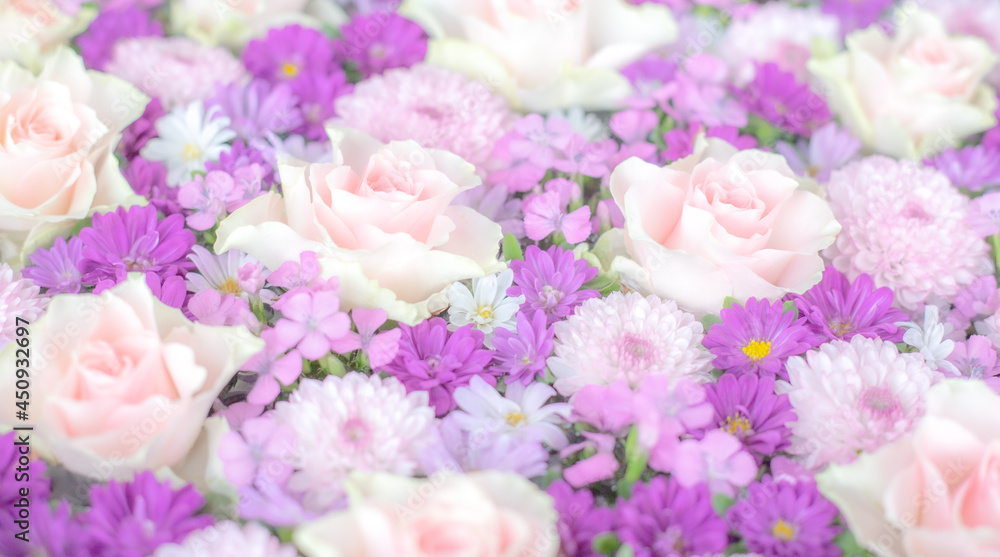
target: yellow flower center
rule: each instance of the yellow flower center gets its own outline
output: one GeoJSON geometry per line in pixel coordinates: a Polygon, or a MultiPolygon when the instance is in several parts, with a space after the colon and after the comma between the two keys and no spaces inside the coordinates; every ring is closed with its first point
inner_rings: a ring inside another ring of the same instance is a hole
{"type": "Polygon", "coordinates": [[[236,279],[232,277],[228,277],[223,283],[219,285],[218,290],[222,294],[238,294],[242,292],[241,288],[240,288],[236,279]]]}
{"type": "Polygon", "coordinates": [[[512,427],[517,427],[523,424],[528,423],[526,417],[523,413],[519,412],[512,412],[505,415],[505,420],[508,425],[512,427]]]}
{"type": "Polygon", "coordinates": [[[280,69],[281,75],[285,78],[289,79],[293,78],[297,76],[300,70],[299,66],[291,62],[287,62],[282,64],[280,69]]]}
{"type": "Polygon", "coordinates": [[[192,161],[200,159],[202,154],[201,150],[195,145],[189,143],[185,145],[181,155],[185,161],[192,161]]]}
{"type": "Polygon", "coordinates": [[[737,414],[735,415],[731,415],[726,418],[726,423],[723,429],[729,433],[741,437],[745,436],[751,429],[751,422],[745,417],[737,414]]]}
{"type": "Polygon", "coordinates": [[[476,315],[481,319],[485,321],[490,321],[493,317],[493,310],[492,306],[486,305],[479,307],[476,315]]]}
{"type": "Polygon", "coordinates": [[[835,322],[830,324],[830,328],[833,333],[838,337],[842,337],[846,334],[852,330],[852,326],[850,322],[839,323],[835,322]]]}
{"type": "Polygon", "coordinates": [[[751,359],[756,362],[758,362],[768,355],[771,349],[771,341],[764,341],[752,340],[747,345],[742,348],[743,352],[751,359]]]}
{"type": "Polygon", "coordinates": [[[793,526],[783,520],[779,519],[772,528],[772,536],[783,541],[788,541],[794,538],[795,534],[795,530],[793,526]]]}

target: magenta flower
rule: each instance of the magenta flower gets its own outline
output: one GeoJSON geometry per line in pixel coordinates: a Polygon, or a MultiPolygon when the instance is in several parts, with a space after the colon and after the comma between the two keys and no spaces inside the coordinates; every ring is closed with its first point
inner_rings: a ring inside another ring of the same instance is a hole
{"type": "Polygon", "coordinates": [[[292,84],[293,92],[297,94],[305,84],[300,78],[313,74],[324,75],[339,69],[335,56],[335,42],[319,30],[297,25],[289,25],[284,27],[271,29],[265,38],[250,41],[244,49],[241,58],[247,70],[256,77],[266,80],[274,84],[285,82],[292,84]]]}
{"type": "Polygon", "coordinates": [[[609,126],[613,133],[622,140],[624,144],[629,144],[646,141],[651,133],[659,123],[659,118],[656,112],[652,110],[627,109],[618,112],[610,117],[609,126]]]}
{"type": "Polygon", "coordinates": [[[742,91],[743,100],[749,112],[762,118],[774,126],[794,134],[807,136],[814,130],[831,120],[831,115],[824,99],[812,92],[807,84],[799,83],[793,73],[784,71],[775,63],[769,62],[764,64],[756,63],[754,80],[742,91]]]}
{"type": "Polygon", "coordinates": [[[299,262],[291,260],[285,262],[268,276],[267,282],[274,286],[290,290],[309,286],[319,275],[320,269],[316,253],[312,251],[304,251],[299,254],[299,262]]]}
{"type": "Polygon", "coordinates": [[[835,557],[843,553],[833,540],[842,528],[834,523],[839,510],[820,494],[813,481],[774,481],[770,476],[766,476],[758,483],[751,484],[742,498],[726,512],[726,519],[740,535],[749,551],[766,555],[807,555],[811,557],[835,557]]]}
{"type": "Polygon", "coordinates": [[[136,156],[123,170],[123,175],[132,188],[134,192],[147,198],[154,207],[166,216],[181,213],[182,209],[177,200],[178,188],[167,186],[167,167],[160,161],[150,161],[140,156],[136,156]]]}
{"type": "Polygon", "coordinates": [[[525,252],[525,259],[512,261],[511,268],[514,273],[514,285],[508,288],[507,295],[513,297],[525,295],[525,301],[522,307],[545,312],[550,323],[569,316],[577,306],[587,299],[598,297],[599,293],[591,289],[580,290],[584,283],[593,279],[598,274],[598,269],[589,265],[585,260],[575,258],[573,253],[555,245],[544,251],[535,246],[529,246],[525,252]]]}
{"type": "Polygon", "coordinates": [[[564,481],[556,481],[549,485],[546,491],[553,498],[556,510],[559,516],[557,527],[560,538],[561,553],[568,556],[581,557],[596,557],[600,555],[593,550],[592,541],[597,535],[610,530],[613,518],[613,510],[595,506],[593,494],[585,489],[576,491],[564,481]]]}
{"type": "Polygon", "coordinates": [[[286,349],[297,347],[302,356],[309,360],[318,360],[330,352],[343,353],[349,348],[350,319],[347,314],[339,310],[339,286],[335,278],[326,283],[321,282],[313,287],[294,290],[283,295],[271,306],[282,314],[274,326],[275,341],[279,347],[286,349]]]}
{"type": "Polygon", "coordinates": [[[629,80],[633,88],[633,92],[626,102],[633,108],[641,108],[650,109],[665,104],[670,93],[668,85],[673,81],[677,70],[677,65],[656,54],[651,54],[621,69],[621,74],[629,80]]]}
{"type": "Polygon", "coordinates": [[[676,459],[671,471],[681,485],[687,487],[692,487],[706,482],[713,493],[721,493],[733,498],[739,488],[747,486],[755,479],[758,469],[753,456],[745,450],[739,439],[734,435],[718,429],[706,431],[701,440],[689,439],[682,440],[677,449],[676,459]]]}
{"type": "Polygon", "coordinates": [[[654,557],[680,555],[711,555],[722,554],[728,545],[728,526],[712,509],[710,492],[704,483],[691,487],[683,487],[676,478],[659,475],[654,477],[647,483],[636,484],[629,500],[619,500],[615,513],[614,530],[622,542],[629,544],[637,557],[654,557]]]}
{"type": "Polygon", "coordinates": [[[76,236],[70,238],[69,242],[62,238],[57,238],[50,249],[38,249],[31,253],[30,258],[33,265],[24,268],[21,273],[23,277],[29,279],[38,286],[46,288],[49,295],[60,293],[80,293],[82,282],[79,266],[82,259],[83,242],[76,236]]]}
{"type": "Polygon", "coordinates": [[[737,304],[720,312],[721,322],[710,327],[702,343],[715,357],[711,363],[717,368],[737,374],[758,373],[776,374],[787,380],[785,362],[789,357],[801,354],[810,348],[810,331],[804,326],[805,318],[796,319],[794,312],[785,312],[781,301],[770,302],[766,299],[760,300],[750,297],[744,306],[737,304]]]}
{"type": "Polygon", "coordinates": [[[505,188],[509,193],[524,192],[533,189],[544,177],[549,167],[539,165],[532,161],[531,151],[521,153],[517,146],[521,136],[515,132],[509,132],[500,138],[494,146],[493,157],[503,164],[502,168],[492,172],[489,176],[489,182],[494,185],[496,189],[505,188]]]}
{"type": "Polygon", "coordinates": [[[589,237],[591,231],[590,222],[590,206],[583,206],[567,214],[558,192],[547,192],[530,196],[525,200],[523,206],[525,232],[528,238],[534,241],[540,241],[556,231],[562,232],[567,242],[574,244],[584,241],[589,237]]]}
{"type": "Polygon", "coordinates": [[[80,267],[83,283],[89,285],[96,285],[102,290],[125,280],[129,272],[144,272],[148,275],[153,274],[161,281],[183,276],[193,265],[187,259],[195,240],[194,233],[183,227],[183,218],[179,215],[171,215],[159,222],[155,206],[134,206],[129,208],[120,207],[113,212],[93,215],[91,226],[84,228],[78,233],[83,245],[80,267]]]}
{"type": "MultiPolygon", "coordinates": [[[[710,427],[717,428],[733,435],[740,440],[749,452],[754,455],[759,465],[767,457],[790,446],[791,431],[786,425],[796,419],[787,395],[774,393],[775,382],[773,378],[763,377],[750,373],[739,376],[727,373],[722,375],[715,384],[707,386],[706,398],[713,406],[714,416],[710,427]]],[[[699,437],[703,432],[695,432],[699,437]]]]}
{"type": "Polygon", "coordinates": [[[798,141],[795,146],[785,142],[777,142],[774,149],[784,156],[795,173],[801,176],[810,176],[821,182],[827,182],[831,173],[852,160],[861,152],[862,144],[858,139],[831,121],[817,129],[807,141],[803,139],[798,141]]]}
{"type": "Polygon", "coordinates": [[[971,200],[968,212],[966,216],[966,221],[970,226],[974,232],[984,238],[991,236],[1000,232],[1000,192],[993,191],[971,200]]]}
{"type": "Polygon", "coordinates": [[[516,316],[516,332],[503,328],[496,329],[493,339],[496,362],[495,370],[507,375],[507,382],[519,382],[526,385],[538,377],[544,376],[546,359],[552,352],[554,345],[554,329],[548,326],[546,316],[543,312],[535,311],[530,317],[524,312],[518,312],[516,316]]]}
{"type": "Polygon", "coordinates": [[[395,13],[379,13],[370,15],[358,15],[340,28],[341,39],[338,45],[342,56],[350,63],[354,64],[365,78],[391,68],[411,66],[423,60],[426,54],[428,37],[421,26],[395,13]]]}
{"type": "Polygon", "coordinates": [[[950,149],[946,150],[927,162],[946,175],[951,181],[953,185],[975,191],[982,191],[983,189],[1000,185],[1000,146],[982,144],[956,149],[950,149]]]}
{"type": "Polygon", "coordinates": [[[609,385],[587,385],[581,388],[570,400],[573,408],[572,421],[593,425],[598,431],[605,432],[620,437],[638,418],[636,408],[637,396],[625,380],[619,380],[609,385]]]}
{"type": "Polygon", "coordinates": [[[206,100],[206,109],[212,106],[218,106],[222,114],[230,119],[229,128],[236,132],[238,138],[248,141],[266,139],[272,134],[285,134],[303,124],[303,117],[297,105],[298,100],[287,83],[273,83],[259,78],[246,85],[238,83],[221,84],[217,85],[215,95],[206,100]]]}
{"type": "Polygon", "coordinates": [[[858,334],[868,338],[882,338],[891,342],[901,342],[903,332],[895,323],[908,320],[906,314],[893,307],[893,292],[888,286],[875,289],[873,279],[868,274],[861,274],[853,282],[849,282],[844,274],[829,265],[824,271],[821,281],[801,295],[789,295],[804,320],[803,325],[812,332],[811,342],[814,347],[834,339],[849,340],[858,334]]]}
{"type": "Polygon", "coordinates": [[[561,142],[565,143],[574,133],[572,127],[568,121],[557,116],[545,118],[538,114],[528,114],[515,123],[512,131],[507,134],[511,139],[509,149],[511,155],[516,158],[524,158],[543,170],[552,169],[556,159],[556,146],[561,142]]]}
{"type": "Polygon", "coordinates": [[[159,100],[154,96],[146,106],[142,115],[128,126],[124,130],[118,147],[119,151],[127,161],[132,161],[139,156],[142,149],[150,139],[158,137],[158,133],[155,127],[157,120],[166,114],[159,100]]]}
{"type": "Polygon", "coordinates": [[[493,357],[492,352],[483,348],[484,334],[469,324],[449,333],[447,321],[436,316],[415,326],[399,325],[402,333],[397,354],[393,360],[381,370],[399,379],[409,392],[422,390],[429,392],[431,405],[439,418],[457,406],[453,397],[454,389],[467,385],[473,376],[479,376],[491,384],[495,384],[494,372],[486,369],[493,357]]]}
{"type": "Polygon", "coordinates": [[[247,299],[231,293],[221,293],[215,289],[206,289],[192,295],[187,302],[187,308],[196,321],[207,325],[224,326],[241,325],[253,331],[259,330],[261,326],[260,322],[251,310],[247,299]]]}
{"type": "Polygon", "coordinates": [[[607,161],[618,152],[617,144],[611,139],[590,143],[580,134],[574,133],[558,141],[559,151],[557,157],[553,162],[553,169],[570,174],[576,173],[595,178],[600,178],[609,174],[611,169],[607,166],[607,161]]]}
{"type": "Polygon", "coordinates": [[[132,6],[121,9],[102,9],[82,34],[75,38],[81,57],[88,68],[103,71],[112,57],[115,44],[121,39],[139,37],[163,37],[163,28],[159,21],[153,18],[151,12],[132,6]]]}
{"type": "Polygon", "coordinates": [[[204,505],[203,498],[191,484],[175,491],[168,481],[160,482],[151,471],[146,471],[137,475],[133,481],[124,484],[113,480],[107,485],[95,484],[90,491],[91,507],[77,518],[84,527],[85,537],[79,543],[88,548],[88,554],[94,557],[146,557],[162,544],[182,541],[187,534],[212,524],[214,520],[211,515],[195,515],[204,505]]]}
{"type": "Polygon", "coordinates": [[[273,328],[262,331],[260,335],[261,339],[265,341],[265,348],[245,363],[241,370],[254,373],[253,387],[247,396],[247,402],[257,405],[267,405],[274,401],[280,392],[282,386],[289,386],[300,377],[302,370],[302,357],[297,349],[286,353],[282,346],[277,332],[273,328]]]}
{"type": "Polygon", "coordinates": [[[223,472],[227,480],[238,489],[253,486],[261,476],[266,476],[268,480],[278,484],[284,484],[293,473],[292,459],[295,449],[295,432],[285,425],[277,423],[273,418],[273,413],[268,413],[262,416],[247,419],[236,429],[226,432],[219,441],[218,454],[223,466],[223,472]]]}
{"type": "Polygon", "coordinates": [[[336,115],[335,109],[336,101],[339,97],[349,94],[353,91],[353,85],[349,82],[345,73],[339,68],[326,74],[310,73],[303,75],[293,83],[295,93],[299,100],[299,105],[304,121],[302,125],[292,131],[298,133],[313,141],[327,141],[328,137],[325,130],[325,123],[336,115]]]}
{"type": "Polygon", "coordinates": [[[947,358],[957,369],[961,376],[975,380],[982,380],[996,392],[1000,392],[1000,370],[997,366],[998,355],[993,343],[988,337],[980,335],[971,335],[966,342],[956,342],[952,351],[947,358]]]}
{"type": "Polygon", "coordinates": [[[394,359],[397,352],[402,331],[397,327],[383,332],[377,331],[387,320],[387,311],[381,308],[354,308],[351,312],[351,317],[358,331],[348,333],[347,350],[363,350],[368,358],[370,367],[376,369],[384,367],[394,359]]]}

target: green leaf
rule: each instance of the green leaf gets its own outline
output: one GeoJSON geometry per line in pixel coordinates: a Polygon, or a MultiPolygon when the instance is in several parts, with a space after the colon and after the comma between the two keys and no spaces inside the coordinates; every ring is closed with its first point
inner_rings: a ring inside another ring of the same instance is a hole
{"type": "Polygon", "coordinates": [[[734,305],[741,305],[738,300],[732,297],[727,296],[724,300],[723,305],[724,308],[727,309],[731,308],[734,305]]]}
{"type": "Polygon", "coordinates": [[[609,532],[608,532],[595,536],[592,541],[592,547],[595,552],[602,555],[613,556],[619,550],[622,545],[616,534],[609,532]]]}
{"type": "Polygon", "coordinates": [[[783,312],[785,313],[789,312],[793,312],[796,319],[798,316],[797,308],[793,301],[787,301],[783,303],[783,312]]]}
{"type": "Polygon", "coordinates": [[[634,551],[631,546],[626,544],[619,549],[615,555],[615,557],[635,557],[634,551]]]}
{"type": "Polygon", "coordinates": [[[744,541],[741,541],[731,544],[726,548],[726,555],[746,554],[748,551],[745,545],[744,541]]]}
{"type": "Polygon", "coordinates": [[[718,315],[712,314],[707,314],[701,318],[701,322],[705,331],[707,331],[713,325],[717,324],[722,323],[721,319],[718,315]]]}
{"type": "Polygon", "coordinates": [[[717,493],[712,496],[711,503],[714,510],[720,516],[724,516],[726,511],[735,503],[736,500],[722,493],[717,493]]]}
{"type": "Polygon", "coordinates": [[[503,237],[502,248],[503,255],[506,261],[517,260],[523,260],[524,258],[522,250],[516,237],[512,233],[508,233],[503,237]]]}
{"type": "Polygon", "coordinates": [[[626,469],[623,477],[619,482],[617,486],[617,491],[619,496],[627,498],[630,496],[632,486],[640,479],[647,466],[649,456],[648,452],[638,446],[638,436],[637,427],[633,425],[625,441],[625,451],[626,469]]]}
{"type": "Polygon", "coordinates": [[[872,555],[859,545],[856,539],[850,531],[845,529],[845,530],[835,537],[834,542],[841,548],[844,557],[866,557],[872,555]]]}

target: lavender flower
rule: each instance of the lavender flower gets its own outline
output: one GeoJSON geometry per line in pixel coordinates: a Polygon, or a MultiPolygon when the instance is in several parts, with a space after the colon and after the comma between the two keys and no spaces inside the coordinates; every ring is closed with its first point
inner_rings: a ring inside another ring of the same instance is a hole
{"type": "Polygon", "coordinates": [[[47,288],[50,295],[58,293],[79,293],[82,285],[79,265],[82,259],[83,244],[78,237],[71,237],[69,242],[60,237],[56,239],[51,249],[38,249],[29,256],[33,265],[25,268],[22,272],[22,276],[31,280],[38,286],[47,288]]]}
{"type": "Polygon", "coordinates": [[[583,284],[593,279],[598,274],[598,269],[589,265],[585,260],[575,258],[573,253],[555,245],[544,251],[534,246],[529,246],[525,253],[525,259],[512,261],[511,268],[514,272],[514,285],[507,290],[508,296],[525,296],[525,303],[521,307],[544,312],[551,323],[569,316],[577,306],[586,300],[600,296],[596,290],[580,290],[583,284]]]}
{"type": "Polygon", "coordinates": [[[794,312],[785,312],[780,300],[772,303],[765,299],[761,300],[750,297],[744,306],[736,304],[719,312],[722,322],[711,326],[703,341],[703,345],[716,357],[711,363],[717,368],[737,374],[762,372],[787,378],[784,364],[788,357],[801,354],[810,348],[809,330],[804,327],[804,318],[795,319],[794,312]]]}

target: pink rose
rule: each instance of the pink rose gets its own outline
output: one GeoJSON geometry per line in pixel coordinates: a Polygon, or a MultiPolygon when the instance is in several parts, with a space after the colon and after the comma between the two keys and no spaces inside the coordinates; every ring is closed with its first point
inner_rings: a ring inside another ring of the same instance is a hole
{"type": "Polygon", "coordinates": [[[263,347],[263,342],[241,327],[215,327],[189,322],[179,310],[167,306],[153,296],[141,274],[131,274],[128,280],[101,294],[59,295],[53,297],[44,315],[29,327],[29,345],[24,349],[11,342],[0,353],[0,397],[11,402],[3,407],[2,423],[16,425],[15,393],[25,387],[16,381],[26,381],[30,395],[27,411],[34,426],[33,446],[43,458],[58,462],[74,473],[103,480],[130,477],[135,471],[167,467],[180,463],[194,446],[214,400],[243,363],[263,347]],[[30,366],[24,365],[25,350],[29,351],[30,366]],[[26,369],[30,376],[23,378],[17,369],[26,369]]]}
{"type": "Polygon", "coordinates": [[[661,168],[637,158],[627,159],[614,170],[609,181],[612,194],[625,217],[624,232],[617,228],[609,232],[611,244],[618,244],[628,255],[615,257],[611,265],[627,286],[644,294],[675,300],[681,308],[699,315],[720,310],[727,295],[742,302],[751,297],[776,299],[789,292],[802,293],[820,280],[824,264],[817,252],[831,244],[840,228],[825,200],[801,188],[783,156],[756,150],[739,151],[723,140],[698,138],[693,154],[661,168]]]}
{"type": "Polygon", "coordinates": [[[472,164],[449,152],[422,148],[413,141],[382,143],[357,130],[330,128],[336,163],[279,163],[284,195],[270,193],[257,198],[227,217],[220,225],[215,249],[219,254],[235,247],[248,253],[273,271],[286,261],[297,261],[302,251],[316,251],[324,278],[336,276],[340,278],[342,310],[364,307],[386,309],[389,319],[414,324],[447,307],[446,289],[456,281],[483,276],[506,268],[496,257],[502,237],[500,226],[469,207],[450,204],[457,194],[481,184],[472,164]]]}
{"type": "Polygon", "coordinates": [[[382,556],[405,557],[449,557],[453,556],[486,557],[555,557],[559,547],[559,538],[555,526],[557,516],[551,498],[528,480],[515,474],[492,471],[482,471],[465,474],[443,473],[424,480],[388,474],[355,474],[348,479],[347,489],[351,496],[348,508],[322,517],[297,529],[293,536],[294,543],[307,557],[361,557],[382,556]]]}
{"type": "Polygon", "coordinates": [[[833,466],[817,476],[818,485],[825,496],[839,507],[860,544],[881,556],[936,557],[945,555],[976,556],[1000,555],[1000,413],[1000,396],[979,380],[948,379],[929,390],[926,414],[911,433],[872,453],[863,453],[851,465],[833,466]]]}
{"type": "Polygon", "coordinates": [[[134,194],[122,176],[113,152],[123,129],[142,113],[149,99],[129,84],[112,76],[85,69],[82,60],[68,48],[60,48],[49,58],[40,74],[36,76],[10,61],[0,62],[0,212],[0,259],[18,268],[26,255],[24,246],[46,241],[44,236],[62,225],[71,227],[98,206],[120,205],[134,194]]]}
{"type": "Polygon", "coordinates": [[[922,159],[946,148],[959,145],[965,137],[985,130],[995,125],[996,93],[983,82],[997,62],[996,56],[982,39],[969,36],[949,36],[938,18],[929,12],[919,11],[906,12],[902,7],[896,17],[900,25],[891,39],[876,25],[849,35],[846,40],[846,51],[829,57],[811,59],[807,67],[820,81],[827,93],[829,106],[847,128],[869,148],[877,153],[900,158],[922,159]]]}

